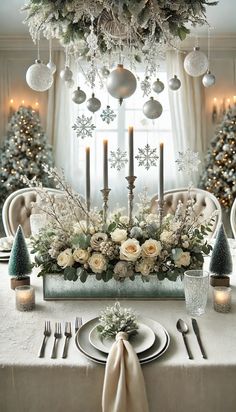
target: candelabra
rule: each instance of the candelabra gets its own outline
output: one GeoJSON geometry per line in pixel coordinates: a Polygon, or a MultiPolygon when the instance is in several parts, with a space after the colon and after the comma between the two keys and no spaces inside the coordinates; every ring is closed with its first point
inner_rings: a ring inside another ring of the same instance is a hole
{"type": "Polygon", "coordinates": [[[127,176],[126,179],[128,181],[128,185],[127,187],[129,191],[128,194],[128,211],[129,225],[131,228],[132,224],[133,207],[133,203],[134,197],[133,190],[135,187],[134,183],[136,179],[136,176],[127,176]]]}
{"type": "Polygon", "coordinates": [[[111,190],[110,188],[105,188],[101,190],[101,191],[103,198],[103,223],[106,224],[107,220],[108,203],[109,195],[109,194],[111,190]]]}

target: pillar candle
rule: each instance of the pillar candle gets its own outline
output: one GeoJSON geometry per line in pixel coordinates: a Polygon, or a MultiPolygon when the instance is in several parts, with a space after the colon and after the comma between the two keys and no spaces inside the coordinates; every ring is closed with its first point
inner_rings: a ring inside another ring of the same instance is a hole
{"type": "Polygon", "coordinates": [[[133,138],[133,127],[129,126],[128,130],[129,138],[129,176],[134,176],[134,155],[133,138]]]}
{"type": "Polygon", "coordinates": [[[163,197],[164,179],[164,144],[160,142],[159,162],[159,197],[158,195],[159,201],[159,206],[162,206],[163,201],[163,197]]]}
{"type": "Polygon", "coordinates": [[[89,212],[90,208],[90,147],[86,147],[86,199],[87,209],[89,212]]]}
{"type": "Polygon", "coordinates": [[[109,141],[105,140],[103,142],[103,183],[104,189],[108,189],[108,142],[109,141]]]}

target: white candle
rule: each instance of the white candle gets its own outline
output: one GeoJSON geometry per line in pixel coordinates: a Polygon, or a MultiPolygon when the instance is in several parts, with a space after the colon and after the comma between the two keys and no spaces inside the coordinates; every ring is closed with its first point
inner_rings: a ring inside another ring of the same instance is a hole
{"type": "Polygon", "coordinates": [[[163,205],[163,201],[164,175],[164,144],[162,143],[160,143],[159,160],[159,197],[158,195],[159,201],[159,206],[162,207],[163,205]]]}
{"type": "Polygon", "coordinates": [[[105,140],[103,142],[103,183],[104,189],[108,189],[108,142],[109,141],[105,140]]]}
{"type": "Polygon", "coordinates": [[[86,147],[86,198],[87,210],[90,211],[90,147],[86,147]]]}
{"type": "Polygon", "coordinates": [[[227,287],[214,287],[213,290],[213,299],[214,307],[215,311],[225,313],[230,311],[231,307],[231,288],[227,287]]]}
{"type": "Polygon", "coordinates": [[[33,287],[29,285],[24,285],[26,286],[20,286],[15,288],[16,298],[16,308],[20,311],[31,311],[34,309],[35,305],[35,291],[33,287]]]}
{"type": "Polygon", "coordinates": [[[133,138],[133,127],[131,126],[130,125],[128,129],[129,141],[129,176],[134,176],[134,155],[133,138]]]}

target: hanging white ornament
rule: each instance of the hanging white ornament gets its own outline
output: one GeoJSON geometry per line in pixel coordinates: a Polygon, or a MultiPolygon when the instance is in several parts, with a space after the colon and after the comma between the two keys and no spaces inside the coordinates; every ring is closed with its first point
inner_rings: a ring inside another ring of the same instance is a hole
{"type": "Polygon", "coordinates": [[[209,71],[211,70],[207,70],[207,73],[203,76],[202,81],[202,82],[204,86],[205,87],[209,87],[213,85],[214,85],[216,80],[214,75],[209,71]]]}
{"type": "Polygon", "coordinates": [[[111,106],[107,105],[106,109],[103,110],[100,116],[102,119],[102,121],[107,122],[105,123],[109,124],[116,118],[116,114],[114,112],[110,107],[111,106]]]}
{"type": "Polygon", "coordinates": [[[155,119],[161,116],[163,109],[161,103],[156,100],[152,97],[143,105],[143,112],[146,117],[150,119],[155,119]]]}
{"type": "Polygon", "coordinates": [[[77,90],[75,90],[72,94],[72,101],[77,104],[82,104],[86,99],[86,95],[84,91],[79,88],[81,87],[78,87],[77,90]]]}
{"type": "Polygon", "coordinates": [[[61,69],[60,75],[61,79],[65,81],[68,81],[72,79],[73,74],[69,67],[70,66],[65,66],[65,67],[62,71],[61,69]]]}
{"type": "Polygon", "coordinates": [[[55,74],[56,70],[56,66],[54,62],[53,61],[49,61],[47,64],[47,66],[50,70],[52,74],[55,74]]]}
{"type": "Polygon", "coordinates": [[[65,81],[66,86],[69,88],[75,87],[74,86],[75,82],[74,82],[73,78],[67,81],[65,81]]]}
{"type": "Polygon", "coordinates": [[[199,158],[199,153],[197,152],[192,151],[191,149],[187,149],[185,152],[179,152],[179,157],[176,161],[176,162],[178,166],[178,170],[181,171],[185,172],[186,174],[190,174],[195,171],[198,171],[199,165],[201,162],[201,160],[199,158]]]}
{"type": "Polygon", "coordinates": [[[83,139],[87,137],[92,137],[93,133],[93,129],[94,131],[96,128],[96,127],[92,122],[92,116],[90,117],[86,117],[83,113],[82,116],[78,116],[76,120],[76,122],[72,127],[73,131],[74,129],[78,138],[79,137],[83,139]]]}
{"type": "Polygon", "coordinates": [[[115,170],[119,171],[125,167],[125,166],[128,162],[127,156],[127,152],[126,151],[122,151],[119,147],[116,151],[110,151],[110,155],[109,162],[112,168],[117,169],[115,170]]]}
{"type": "Polygon", "coordinates": [[[157,78],[157,80],[153,83],[152,88],[153,91],[158,94],[162,92],[164,89],[164,83],[162,82],[157,78]]]}
{"type": "Polygon", "coordinates": [[[143,97],[148,96],[151,92],[151,85],[149,79],[149,78],[147,75],[144,80],[140,82],[140,87],[143,92],[143,97]]]}
{"type": "Polygon", "coordinates": [[[95,112],[99,110],[101,106],[101,104],[100,100],[96,98],[94,93],[92,93],[92,97],[91,98],[87,100],[87,106],[88,110],[94,113],[95,112]]]}
{"type": "Polygon", "coordinates": [[[157,149],[155,148],[151,148],[149,144],[145,144],[147,145],[143,148],[138,148],[138,155],[134,157],[138,160],[138,166],[144,166],[146,170],[148,170],[153,166],[157,166],[157,161],[159,157],[157,154],[157,149]]]}
{"type": "Polygon", "coordinates": [[[29,67],[26,73],[26,81],[30,88],[36,91],[40,91],[41,92],[45,91],[49,89],[53,83],[53,76],[49,68],[39,60],[36,60],[34,64],[29,67]]]}
{"type": "Polygon", "coordinates": [[[187,54],[187,55],[184,60],[184,68],[187,73],[191,76],[193,77],[197,77],[203,75],[207,70],[209,66],[209,63],[206,55],[202,52],[201,52],[199,47],[194,47],[194,50],[187,54]]]}
{"type": "Polygon", "coordinates": [[[122,64],[118,64],[116,69],[111,72],[107,79],[107,89],[109,93],[113,97],[119,99],[120,103],[121,105],[122,103],[123,99],[130,97],[135,91],[137,86],[137,82],[135,77],[132,72],[124,68],[122,64]]]}
{"type": "Polygon", "coordinates": [[[180,88],[181,84],[181,82],[175,74],[174,77],[169,80],[168,84],[170,89],[174,91],[178,90],[180,88]]]}
{"type": "Polygon", "coordinates": [[[107,78],[109,76],[110,72],[110,70],[105,66],[103,66],[100,71],[102,76],[102,77],[107,78]]]}

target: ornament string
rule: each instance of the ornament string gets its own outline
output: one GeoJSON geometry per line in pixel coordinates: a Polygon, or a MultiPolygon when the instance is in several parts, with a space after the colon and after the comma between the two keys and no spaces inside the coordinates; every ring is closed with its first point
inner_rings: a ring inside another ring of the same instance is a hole
{"type": "Polygon", "coordinates": [[[49,60],[50,64],[52,61],[52,40],[53,39],[49,38],[49,60]]]}
{"type": "Polygon", "coordinates": [[[40,50],[39,46],[40,38],[40,32],[38,32],[37,41],[37,60],[40,60],[40,50]]]}

